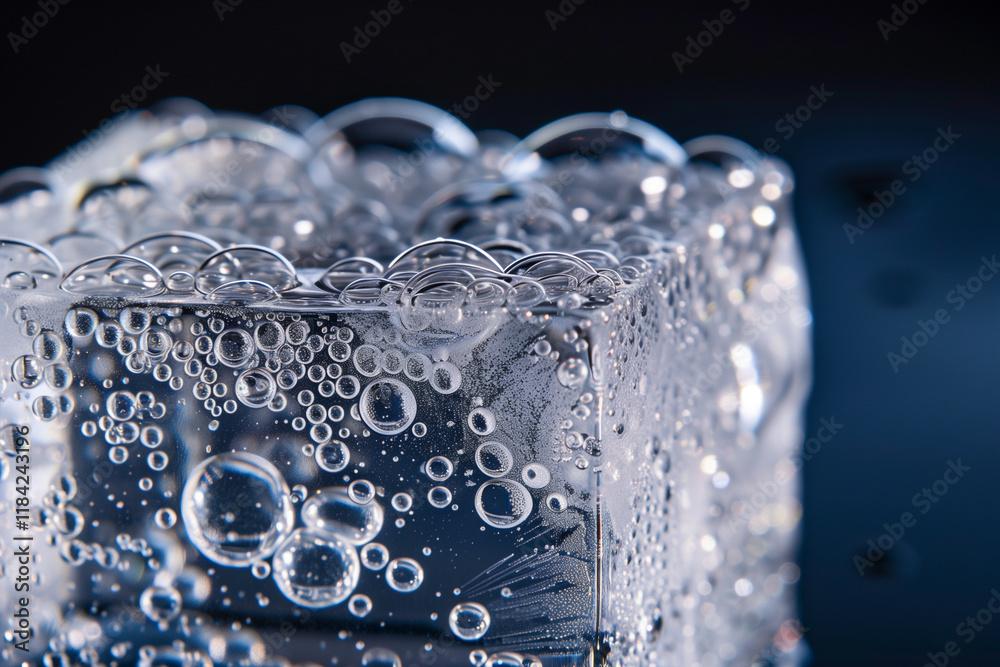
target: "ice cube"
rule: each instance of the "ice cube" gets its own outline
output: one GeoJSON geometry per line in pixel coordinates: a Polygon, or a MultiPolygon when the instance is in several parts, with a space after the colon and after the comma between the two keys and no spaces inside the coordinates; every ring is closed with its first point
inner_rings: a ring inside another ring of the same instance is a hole
{"type": "MultiPolygon", "coordinates": [[[[441,110],[402,100],[375,100],[338,110],[301,135],[289,129],[184,105],[137,117],[100,155],[135,155],[104,181],[65,182],[32,172],[30,190],[0,206],[4,227],[1,338],[4,520],[31,541],[32,650],[39,661],[216,664],[437,664],[507,667],[794,664],[804,650],[794,605],[801,411],[809,383],[809,316],[806,283],[790,215],[792,176],[784,164],[731,139],[707,136],[684,145],[621,112],[563,118],[515,144],[503,135],[475,135],[441,110]]],[[[54,164],[66,180],[98,169],[72,152],[54,164]]],[[[6,578],[20,571],[13,550],[3,550],[6,578]]],[[[14,609],[12,586],[3,587],[0,602],[14,609]]],[[[4,659],[23,658],[8,642],[4,659]]]]}

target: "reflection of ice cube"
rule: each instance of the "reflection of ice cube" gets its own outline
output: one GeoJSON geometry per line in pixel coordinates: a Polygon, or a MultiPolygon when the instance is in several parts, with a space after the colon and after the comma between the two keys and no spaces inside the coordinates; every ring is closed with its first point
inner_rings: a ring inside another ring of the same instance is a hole
{"type": "Polygon", "coordinates": [[[32,497],[49,539],[37,594],[53,601],[40,629],[88,639],[52,648],[56,654],[125,660],[304,661],[400,665],[431,655],[443,665],[674,665],[796,661],[801,651],[793,601],[799,486],[791,457],[801,436],[800,412],[809,380],[808,301],[789,209],[791,177],[784,165],[731,140],[706,136],[682,148],[656,129],[618,113],[571,117],[540,130],[517,145],[506,135],[475,136],[441,111],[396,100],[342,109],[303,135],[188,105],[133,119],[132,130],[110,137],[101,157],[136,154],[109,183],[65,185],[32,171],[35,191],[0,206],[0,218],[31,243],[0,241],[5,267],[0,355],[9,367],[0,410],[5,424],[30,424],[37,448],[66,469],[44,469],[32,497]],[[81,249],[106,247],[120,255],[94,259],[81,249]],[[45,217],[45,226],[24,226],[31,215],[45,217]]]}

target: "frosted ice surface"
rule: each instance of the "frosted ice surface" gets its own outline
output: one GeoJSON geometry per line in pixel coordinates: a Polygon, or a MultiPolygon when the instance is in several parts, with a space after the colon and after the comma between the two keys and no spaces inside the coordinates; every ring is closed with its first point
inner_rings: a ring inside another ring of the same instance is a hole
{"type": "MultiPolygon", "coordinates": [[[[809,378],[809,309],[804,274],[790,213],[793,179],[785,164],[726,137],[704,137],[681,146],[657,129],[620,113],[571,116],[518,141],[503,133],[474,134],[446,113],[406,100],[368,100],[333,113],[303,134],[244,116],[216,114],[185,100],[128,118],[105,140],[76,147],[44,169],[12,171],[0,179],[0,324],[3,522],[14,527],[19,488],[15,428],[29,427],[31,446],[30,525],[33,553],[31,660],[38,664],[212,664],[473,665],[481,667],[796,665],[805,651],[794,608],[795,552],[801,510],[795,458],[809,378]]],[[[4,580],[19,571],[12,548],[1,547],[4,580]]],[[[2,586],[0,606],[14,609],[13,586],[2,586]]],[[[4,662],[24,660],[19,649],[3,644],[4,662]]]]}

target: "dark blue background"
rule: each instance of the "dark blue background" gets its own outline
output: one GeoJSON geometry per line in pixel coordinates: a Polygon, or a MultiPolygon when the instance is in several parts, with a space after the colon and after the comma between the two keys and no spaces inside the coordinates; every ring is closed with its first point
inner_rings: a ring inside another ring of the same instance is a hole
{"type": "Polygon", "coordinates": [[[522,135],[549,121],[578,111],[623,109],[683,140],[707,133],[727,133],[760,147],[772,136],[797,175],[797,217],[810,275],[815,321],[815,382],[806,430],[813,434],[825,416],[844,427],[805,467],[801,607],[816,665],[920,666],[950,641],[960,642],[961,653],[950,662],[963,667],[1000,664],[1000,618],[967,643],[956,632],[956,625],[982,608],[999,582],[995,476],[997,470],[1000,280],[988,282],[960,312],[947,299],[947,292],[976,273],[982,257],[1000,253],[996,209],[998,138],[998,39],[986,9],[928,0],[885,40],[876,22],[892,14],[891,2],[807,2],[747,0],[642,4],[587,0],[552,31],[546,10],[558,11],[559,0],[516,3],[402,1],[404,10],[348,65],[338,46],[386,2],[318,3],[244,1],[220,19],[211,0],[186,3],[69,3],[15,54],[7,36],[37,4],[20,0],[5,4],[0,20],[3,102],[0,107],[0,169],[46,162],[109,116],[113,100],[139,83],[148,64],[169,74],[146,101],[187,95],[216,108],[259,112],[281,103],[297,103],[322,113],[365,96],[400,95],[450,108],[472,93],[481,74],[502,84],[466,121],[474,130],[499,127],[522,135]],[[851,559],[909,510],[918,520],[880,562],[860,577],[851,559]],[[899,177],[907,192],[851,244],[842,226],[899,177]],[[894,372],[886,357],[941,307],[952,317],[911,361],[894,372]],[[670,57],[728,7],[736,18],[681,74],[670,57]],[[941,126],[962,135],[917,182],[909,182],[903,163],[931,145],[941,126]],[[913,507],[912,497],[941,477],[949,459],[972,467],[925,515],[913,507]],[[834,95],[786,141],[776,124],[822,83],[834,95]]]}

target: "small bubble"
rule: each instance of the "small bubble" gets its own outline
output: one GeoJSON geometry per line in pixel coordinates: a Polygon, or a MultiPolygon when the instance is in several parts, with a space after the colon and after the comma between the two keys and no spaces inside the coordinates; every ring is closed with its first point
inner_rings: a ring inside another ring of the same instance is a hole
{"type": "Polygon", "coordinates": [[[492,412],[488,408],[481,407],[475,409],[469,414],[468,421],[470,429],[479,435],[483,436],[488,435],[494,431],[496,427],[496,420],[492,412]]]}
{"type": "Polygon", "coordinates": [[[417,590],[420,586],[423,580],[424,576],[423,568],[414,560],[409,558],[397,558],[390,562],[386,568],[386,580],[390,587],[399,592],[411,592],[417,590]]]}
{"type": "Polygon", "coordinates": [[[446,480],[452,475],[454,468],[453,464],[448,458],[441,456],[434,456],[426,464],[425,469],[427,476],[431,479],[437,481],[442,481],[446,480]]]}
{"type": "Polygon", "coordinates": [[[361,548],[360,555],[362,564],[367,568],[371,570],[377,571],[385,567],[389,560],[389,553],[387,548],[381,544],[376,542],[372,542],[365,545],[361,548]]]}
{"type": "Polygon", "coordinates": [[[406,512],[410,510],[412,506],[412,497],[406,493],[398,493],[392,497],[391,502],[394,509],[399,512],[406,512]]]}
{"type": "Polygon", "coordinates": [[[370,502],[374,499],[376,491],[374,485],[370,482],[366,480],[353,480],[348,487],[348,494],[352,501],[360,505],[366,504],[370,502]]]}
{"type": "Polygon", "coordinates": [[[267,561],[261,560],[253,563],[250,568],[253,576],[257,579],[265,579],[271,574],[271,566],[267,561]]]}
{"type": "Polygon", "coordinates": [[[568,502],[565,496],[560,493],[553,493],[546,496],[545,503],[549,510],[555,513],[561,513],[566,511],[568,507],[568,502]]]}
{"type": "Polygon", "coordinates": [[[451,491],[445,487],[441,486],[435,486],[428,493],[428,501],[433,507],[440,508],[446,507],[451,503],[452,497],[451,491]]]}
{"type": "Polygon", "coordinates": [[[167,508],[162,508],[157,510],[154,516],[154,519],[156,526],[164,530],[172,528],[176,522],[177,516],[173,509],[167,508]]]}
{"type": "Polygon", "coordinates": [[[368,615],[372,609],[373,605],[372,601],[367,595],[357,594],[350,598],[348,605],[349,610],[351,614],[359,618],[362,618],[368,615]]]}

